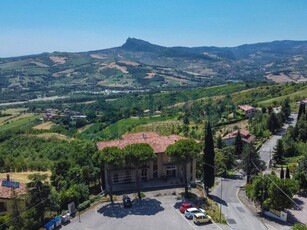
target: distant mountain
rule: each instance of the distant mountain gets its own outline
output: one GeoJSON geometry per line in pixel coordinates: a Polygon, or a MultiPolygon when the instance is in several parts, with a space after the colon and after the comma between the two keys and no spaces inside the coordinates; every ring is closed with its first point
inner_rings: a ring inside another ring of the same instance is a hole
{"type": "Polygon", "coordinates": [[[266,80],[279,82],[304,81],[307,74],[307,41],[277,41],[243,45],[235,47],[166,47],[157,45],[135,38],[129,38],[122,46],[113,48],[94,51],[74,53],[61,52],[45,53],[27,56],[0,59],[0,99],[7,100],[29,99],[39,96],[57,95],[77,91],[98,91],[102,89],[162,89],[194,87],[208,85],[220,84],[229,81],[261,81],[266,80]]]}

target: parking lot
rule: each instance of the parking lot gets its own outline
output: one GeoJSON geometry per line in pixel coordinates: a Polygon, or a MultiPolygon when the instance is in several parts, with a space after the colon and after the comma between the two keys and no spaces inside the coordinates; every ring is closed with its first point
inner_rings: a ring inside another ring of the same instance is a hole
{"type": "Polygon", "coordinates": [[[121,202],[115,202],[114,204],[108,203],[101,204],[81,215],[81,221],[80,223],[77,215],[68,225],[62,227],[62,229],[86,230],[102,229],[123,230],[154,230],[158,229],[161,230],[174,229],[178,230],[195,229],[227,229],[227,226],[212,223],[199,226],[195,225],[192,220],[187,220],[178,208],[183,201],[175,196],[159,196],[161,197],[145,198],[142,200],[134,200],[131,208],[124,208],[121,202]]]}

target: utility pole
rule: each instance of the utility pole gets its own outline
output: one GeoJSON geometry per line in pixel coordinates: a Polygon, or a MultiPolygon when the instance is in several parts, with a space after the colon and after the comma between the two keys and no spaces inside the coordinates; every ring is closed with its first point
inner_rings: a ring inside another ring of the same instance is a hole
{"type": "MultiPolygon", "coordinates": [[[[220,204],[220,222],[222,219],[221,217],[222,213],[222,201],[220,204]]],[[[222,200],[222,183],[223,179],[221,176],[221,202],[222,200]]]]}

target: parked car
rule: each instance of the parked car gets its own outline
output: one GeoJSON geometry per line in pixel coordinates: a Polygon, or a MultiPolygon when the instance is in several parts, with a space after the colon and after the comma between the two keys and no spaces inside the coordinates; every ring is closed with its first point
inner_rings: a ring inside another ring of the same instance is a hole
{"type": "Polygon", "coordinates": [[[132,206],[132,202],[129,196],[125,195],[123,195],[123,206],[126,207],[131,207],[132,206]]]}
{"type": "Polygon", "coordinates": [[[195,224],[199,224],[212,222],[212,218],[210,216],[203,213],[196,213],[195,215],[194,213],[193,220],[193,221],[195,224]]]}
{"type": "Polygon", "coordinates": [[[186,218],[188,219],[192,219],[194,214],[199,213],[204,213],[204,214],[206,213],[205,210],[198,208],[190,208],[186,210],[185,213],[184,212],[186,218]]]}
{"type": "Polygon", "coordinates": [[[189,203],[186,202],[182,204],[179,209],[181,213],[183,213],[188,209],[194,207],[189,203]]]}

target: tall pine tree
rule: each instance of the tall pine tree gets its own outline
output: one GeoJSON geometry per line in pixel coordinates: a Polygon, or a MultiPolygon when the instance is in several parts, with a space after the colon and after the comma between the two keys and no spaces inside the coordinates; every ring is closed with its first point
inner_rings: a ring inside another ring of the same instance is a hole
{"type": "Polygon", "coordinates": [[[237,133],[234,145],[235,145],[235,151],[237,156],[240,156],[242,154],[243,148],[243,143],[242,138],[240,132],[240,130],[238,130],[238,133],[237,133]]]}
{"type": "Polygon", "coordinates": [[[277,163],[281,163],[282,162],[284,153],[283,142],[281,139],[278,139],[276,146],[274,148],[273,158],[277,163]]]}
{"type": "Polygon", "coordinates": [[[208,122],[206,127],[205,134],[204,152],[203,157],[203,171],[204,185],[205,191],[208,195],[209,191],[209,187],[210,188],[214,186],[215,174],[214,176],[215,170],[215,164],[214,160],[215,158],[214,145],[211,127],[210,123],[208,122]]]}
{"type": "Polygon", "coordinates": [[[288,119],[291,113],[290,100],[288,97],[283,101],[281,108],[281,111],[285,114],[285,118],[288,119]]]}

